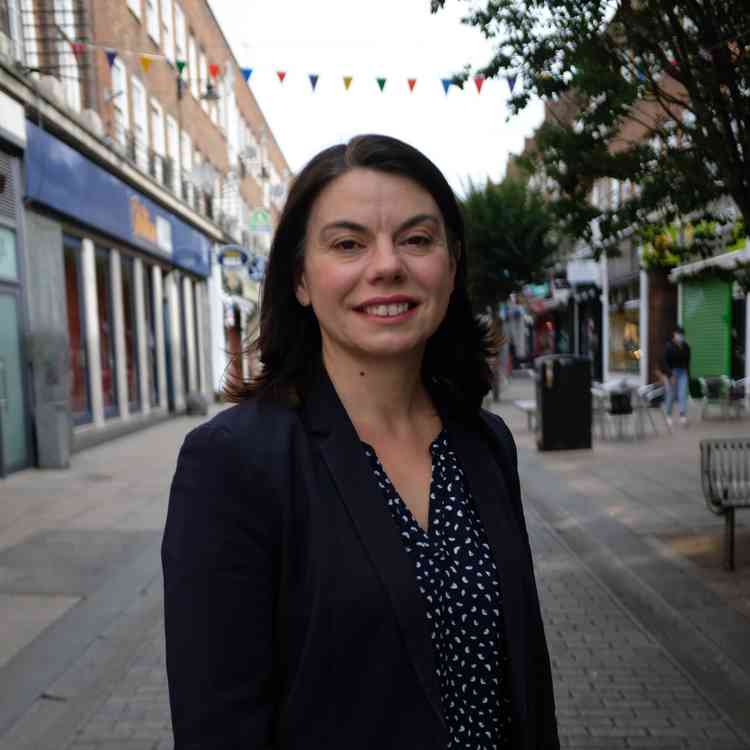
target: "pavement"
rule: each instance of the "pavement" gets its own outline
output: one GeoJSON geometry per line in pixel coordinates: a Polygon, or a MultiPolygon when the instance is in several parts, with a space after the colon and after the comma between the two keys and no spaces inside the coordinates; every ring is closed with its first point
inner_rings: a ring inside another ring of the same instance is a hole
{"type": "MultiPolygon", "coordinates": [[[[722,520],[709,513],[702,499],[698,466],[698,440],[708,436],[750,435],[750,419],[701,421],[693,407],[690,424],[667,435],[659,421],[660,434],[634,440],[596,440],[592,451],[539,452],[515,400],[533,398],[532,381],[518,376],[507,385],[495,410],[506,418],[517,439],[525,506],[553,666],[561,739],[564,747],[608,750],[622,748],[749,750],[750,741],[750,514],[737,513],[737,569],[731,573],[721,569],[722,520]]],[[[181,417],[76,454],[69,471],[27,470],[0,481],[0,750],[165,750],[172,747],[164,665],[163,626],[159,549],[169,486],[181,438],[201,419],[181,417]]]]}

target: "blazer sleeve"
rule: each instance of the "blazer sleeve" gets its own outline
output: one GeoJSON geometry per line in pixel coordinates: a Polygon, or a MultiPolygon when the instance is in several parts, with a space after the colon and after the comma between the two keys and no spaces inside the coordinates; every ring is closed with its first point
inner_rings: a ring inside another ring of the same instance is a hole
{"type": "Polygon", "coordinates": [[[520,481],[517,462],[517,449],[511,432],[503,420],[494,414],[488,414],[488,420],[500,453],[499,459],[508,483],[514,512],[521,528],[531,577],[530,607],[536,632],[531,642],[536,644],[537,652],[534,661],[536,672],[534,676],[537,708],[536,743],[533,747],[537,750],[559,750],[560,746],[558,732],[550,658],[545,635],[534,572],[533,561],[522,504],[520,481]]]}
{"type": "Polygon", "coordinates": [[[225,426],[208,423],[189,433],[182,447],[172,485],[162,549],[165,595],[165,624],[167,671],[175,750],[226,750],[240,748],[271,748],[276,689],[273,659],[274,523],[272,504],[262,500],[262,486],[243,452],[252,450],[225,426]]]}

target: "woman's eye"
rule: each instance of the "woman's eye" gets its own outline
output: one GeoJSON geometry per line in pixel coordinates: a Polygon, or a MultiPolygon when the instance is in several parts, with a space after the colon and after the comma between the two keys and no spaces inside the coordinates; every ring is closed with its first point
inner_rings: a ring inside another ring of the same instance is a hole
{"type": "Polygon", "coordinates": [[[413,235],[406,238],[405,242],[407,244],[419,247],[426,247],[432,243],[432,238],[428,236],[422,235],[413,235]]]}
{"type": "Polygon", "coordinates": [[[351,252],[361,247],[361,243],[353,239],[343,239],[335,242],[333,246],[337,249],[347,252],[351,252]]]}

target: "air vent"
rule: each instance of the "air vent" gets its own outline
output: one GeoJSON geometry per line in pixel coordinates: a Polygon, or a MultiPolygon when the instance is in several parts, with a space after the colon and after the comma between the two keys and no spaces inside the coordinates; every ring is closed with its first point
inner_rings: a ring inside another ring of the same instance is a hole
{"type": "Polygon", "coordinates": [[[0,215],[12,220],[16,220],[16,188],[11,167],[12,163],[11,158],[0,150],[0,215]]]}

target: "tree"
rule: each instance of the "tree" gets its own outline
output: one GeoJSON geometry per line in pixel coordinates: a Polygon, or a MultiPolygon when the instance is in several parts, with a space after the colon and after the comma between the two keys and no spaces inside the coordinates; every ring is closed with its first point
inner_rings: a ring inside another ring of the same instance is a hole
{"type": "Polygon", "coordinates": [[[544,279],[546,271],[558,249],[554,241],[554,223],[543,197],[538,193],[529,189],[522,181],[506,179],[496,184],[488,180],[483,189],[470,183],[468,192],[462,203],[466,223],[467,249],[469,264],[468,290],[478,310],[489,308],[496,314],[500,302],[506,300],[510,293],[519,290],[525,284],[544,279]]]}
{"type": "MultiPolygon", "coordinates": [[[[554,241],[554,223],[545,201],[539,193],[530,190],[523,182],[507,178],[497,185],[488,180],[484,188],[480,188],[471,183],[462,204],[466,225],[469,293],[477,309],[488,310],[490,322],[496,332],[502,336],[502,326],[498,316],[499,303],[507,299],[509,294],[520,289],[526,283],[542,280],[558,248],[554,241]]],[[[499,367],[494,366],[493,398],[498,401],[500,390],[499,367]]]]}
{"type": "MultiPolygon", "coordinates": [[[[483,0],[463,21],[480,29],[486,37],[497,41],[496,54],[480,72],[486,76],[516,76],[520,85],[509,101],[512,115],[522,110],[534,95],[549,103],[547,120],[536,135],[538,166],[558,190],[551,207],[570,235],[584,239],[599,255],[636,230],[644,241],[660,238],[673,257],[713,254],[717,246],[717,227],[730,225],[735,235],[743,234],[750,221],[750,18],[745,0],[530,0],[483,0]],[[627,201],[603,208],[593,207],[587,198],[595,180],[610,177],[631,187],[627,201]],[[678,231],[678,242],[669,240],[680,223],[690,222],[689,231],[678,231]],[[737,211],[744,223],[734,225],[737,211]]],[[[443,6],[445,0],[432,0],[433,12],[443,6]]],[[[468,70],[456,78],[466,79],[468,70]]]]}

